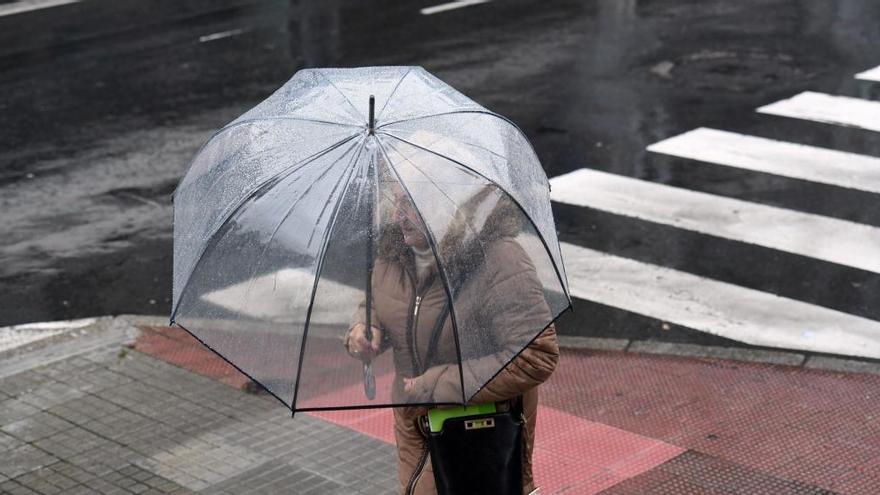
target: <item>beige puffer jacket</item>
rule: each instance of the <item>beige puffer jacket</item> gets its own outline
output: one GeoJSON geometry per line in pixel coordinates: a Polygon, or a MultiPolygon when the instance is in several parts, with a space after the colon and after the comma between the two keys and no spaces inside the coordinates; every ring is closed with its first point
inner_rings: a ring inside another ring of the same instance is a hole
{"type": "MultiPolygon", "coordinates": [[[[373,299],[372,324],[383,329],[383,350],[392,348],[396,374],[391,398],[395,404],[449,402],[460,403],[462,394],[451,318],[446,317],[431,365],[419,376],[418,371],[425,369],[430,337],[448,296],[436,273],[428,274],[417,286],[412,265],[405,260],[386,257],[377,260],[373,273],[373,299]],[[404,391],[403,378],[416,377],[415,386],[409,394],[404,391]]],[[[478,315],[486,328],[492,328],[500,349],[508,342],[517,348],[534,337],[551,318],[535,269],[528,255],[514,238],[500,237],[483,246],[486,252],[478,275],[463,289],[455,304],[457,321],[464,321],[472,315],[478,315]]],[[[501,402],[523,394],[526,422],[524,440],[524,494],[534,490],[531,462],[538,400],[537,386],[549,378],[558,361],[559,353],[555,330],[551,324],[509,363],[510,350],[502,360],[497,354],[464,358],[462,372],[465,385],[481,381],[492,375],[486,371],[504,368],[470,400],[474,403],[501,402]]],[[[434,479],[425,441],[417,426],[417,419],[427,411],[424,407],[407,406],[394,409],[395,429],[398,453],[400,493],[422,495],[436,494],[434,479]]],[[[355,322],[363,322],[362,308],[355,317],[355,322]]]]}

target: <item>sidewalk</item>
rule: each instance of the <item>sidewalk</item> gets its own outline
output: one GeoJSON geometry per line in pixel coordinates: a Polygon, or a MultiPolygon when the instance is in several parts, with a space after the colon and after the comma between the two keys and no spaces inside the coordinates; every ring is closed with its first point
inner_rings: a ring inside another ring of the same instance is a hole
{"type": "MultiPolygon", "coordinates": [[[[84,333],[82,329],[0,355],[0,493],[288,493],[319,494],[394,493],[396,478],[388,410],[300,414],[293,419],[275,399],[242,391],[247,381],[180,330],[142,325],[138,331],[114,319],[84,333]]],[[[818,494],[823,493],[874,494],[880,486],[880,385],[879,375],[824,371],[793,366],[625,352],[565,349],[559,370],[543,390],[535,462],[542,493],[669,494],[818,494]]]]}

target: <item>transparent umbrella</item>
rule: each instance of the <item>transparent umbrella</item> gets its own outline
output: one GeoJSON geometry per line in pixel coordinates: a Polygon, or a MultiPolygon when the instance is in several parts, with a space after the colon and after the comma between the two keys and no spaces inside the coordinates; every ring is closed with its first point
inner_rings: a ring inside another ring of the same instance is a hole
{"type": "Polygon", "coordinates": [[[196,155],[174,194],[174,267],[172,320],[275,396],[293,411],[433,404],[465,404],[571,304],[550,205],[548,180],[530,144],[515,124],[477,104],[419,67],[375,67],[371,68],[303,70],[263,102],[214,134],[196,155]],[[353,353],[347,335],[360,324],[379,349],[374,352],[353,353]],[[403,378],[430,376],[417,393],[403,386],[403,378]]]}

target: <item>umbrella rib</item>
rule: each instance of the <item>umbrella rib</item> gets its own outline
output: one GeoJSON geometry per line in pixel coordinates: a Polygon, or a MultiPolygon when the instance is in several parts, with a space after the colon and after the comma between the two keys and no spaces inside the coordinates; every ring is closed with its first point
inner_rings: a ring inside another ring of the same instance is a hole
{"type": "MultiPolygon", "coordinates": [[[[521,128],[514,122],[510,119],[502,115],[484,109],[480,110],[473,110],[463,109],[415,117],[391,122],[377,127],[377,133],[381,127],[383,127],[399,123],[444,116],[448,115],[465,114],[479,114],[486,115],[497,118],[511,125],[520,135],[528,145],[534,155],[537,156],[535,149],[521,128]]],[[[538,235],[550,253],[553,264],[562,285],[564,289],[567,285],[563,282],[565,273],[564,263],[561,256],[561,251],[559,252],[561,266],[557,266],[550,250],[542,236],[538,235]]],[[[386,131],[382,131],[386,134],[397,139],[404,140],[386,131]]],[[[527,215],[534,226],[537,231],[537,227],[532,219],[527,215]]],[[[514,199],[517,206],[525,211],[519,203],[514,199]]],[[[444,156],[430,150],[427,150],[439,156],[444,156]]],[[[491,153],[495,153],[490,150],[486,150],[491,153]]],[[[569,295],[569,301],[571,300],[569,295]]]]}
{"type": "Polygon", "coordinates": [[[364,117],[363,113],[351,102],[347,95],[338,88],[334,82],[323,73],[323,71],[318,70],[317,73],[332,87],[337,91],[340,95],[354,110],[357,115],[364,117]]]}
{"type": "Polygon", "coordinates": [[[240,126],[240,125],[264,121],[275,121],[273,120],[287,121],[287,120],[308,122],[322,124],[349,127],[362,127],[358,125],[340,122],[303,117],[281,116],[267,116],[265,117],[258,117],[239,121],[235,121],[222,128],[215,133],[212,138],[223,131],[240,126]]]}
{"type": "Polygon", "coordinates": [[[413,206],[413,209],[424,226],[432,252],[434,255],[442,282],[449,301],[449,305],[450,315],[456,347],[456,354],[458,363],[460,382],[462,397],[462,404],[466,404],[460,341],[459,336],[455,306],[448,278],[442,265],[437,249],[436,239],[430,227],[421,213],[409,189],[400,176],[389,157],[381,141],[377,139],[378,146],[386,160],[389,168],[393,173],[408,197],[413,206]]]}
{"type": "Polygon", "coordinates": [[[254,276],[262,265],[265,254],[283,224],[288,218],[296,207],[306,195],[310,192],[317,182],[324,178],[335,167],[331,166],[325,169],[303,192],[291,205],[274,228],[268,240],[265,244],[259,256],[256,260],[255,266],[251,273],[250,280],[244,294],[242,303],[239,307],[239,312],[245,307],[248,301],[251,288],[255,280],[254,276]]]}
{"type": "Polygon", "coordinates": [[[382,107],[378,113],[375,120],[381,122],[381,118],[386,108],[396,93],[398,89],[402,84],[405,79],[409,76],[413,69],[412,65],[407,71],[401,78],[397,83],[385,101],[382,107]]]}
{"type": "Polygon", "coordinates": [[[463,108],[465,109],[454,110],[411,117],[390,122],[377,126],[377,130],[383,127],[402,123],[431,118],[460,114],[482,114],[498,118],[514,126],[519,130],[519,127],[512,121],[502,115],[484,109],[482,110],[471,109],[463,108]]]}
{"type": "Polygon", "coordinates": [[[570,310],[573,311],[573,306],[569,297],[569,303],[567,307],[559,311],[559,313],[543,328],[519,351],[509,358],[503,366],[494,374],[468,398],[468,401],[472,400],[479,392],[509,365],[544,332],[543,331],[555,323],[565,312],[570,310]]]}
{"type": "MultiPolygon", "coordinates": [[[[187,175],[192,166],[205,148],[216,138],[227,131],[246,124],[251,124],[255,122],[275,120],[284,120],[301,121],[349,127],[361,127],[356,125],[336,122],[318,120],[305,118],[291,117],[265,117],[263,118],[245,120],[231,123],[213,133],[200,147],[194,155],[187,168],[183,173],[182,178],[187,175]]],[[[176,188],[172,195],[176,194],[177,190],[176,188]]]]}
{"type": "Polygon", "coordinates": [[[192,276],[210,246],[215,242],[215,238],[217,234],[231,217],[235,215],[247,201],[254,197],[266,187],[275,181],[281,179],[305,166],[324,155],[338,148],[348,142],[355,138],[362,133],[357,133],[332,145],[325,149],[299,162],[290,168],[282,170],[260,183],[233,208],[224,217],[217,225],[210,234],[198,256],[195,258],[195,262],[187,277],[185,282],[179,293],[179,299],[175,301],[170,320],[173,323],[179,307],[180,301],[189,286],[192,276]]]}
{"type": "MultiPolygon", "coordinates": [[[[322,240],[321,248],[317,259],[318,263],[310,297],[309,306],[306,315],[299,357],[298,367],[291,406],[291,411],[296,412],[296,403],[304,358],[304,353],[307,340],[308,331],[318,284],[322,270],[327,247],[337,219],[341,204],[345,198],[349,184],[354,173],[355,168],[353,166],[346,179],[339,199],[334,206],[330,222],[322,240]]],[[[365,138],[361,143],[350,164],[355,163],[360,156],[367,141],[365,138]]]]}
{"type": "MultiPolygon", "coordinates": [[[[432,146],[436,143],[446,140],[464,146],[472,147],[483,151],[508,162],[509,158],[497,152],[483,146],[468,142],[455,138],[451,138],[448,136],[440,136],[430,144],[425,144],[425,146],[432,146]]],[[[395,136],[390,130],[384,130],[383,133],[390,135],[395,136]]]]}
{"type": "Polygon", "coordinates": [[[288,407],[287,402],[265,386],[251,375],[237,365],[223,354],[208,344],[194,332],[177,322],[172,322],[185,331],[202,345],[215,354],[239,372],[241,373],[280,402],[286,407],[288,407]]]}
{"type": "Polygon", "coordinates": [[[559,282],[571,305],[571,296],[565,288],[567,287],[563,280],[563,277],[546,240],[535,222],[517,199],[500,185],[473,168],[463,163],[429,149],[387,132],[381,132],[385,135],[403,142],[417,148],[428,152],[458,165],[478,175],[489,182],[494,184],[511,199],[511,200],[520,210],[524,216],[528,219],[542,243],[545,249],[550,255],[550,259],[559,282]]]}
{"type": "MultiPolygon", "coordinates": [[[[486,115],[497,118],[511,125],[520,135],[536,157],[537,153],[525,134],[517,124],[505,116],[486,110],[456,110],[406,119],[403,119],[383,125],[378,128],[398,123],[443,116],[461,114],[479,114],[486,115]]],[[[567,289],[565,267],[561,255],[561,251],[558,252],[560,261],[558,267],[552,252],[537,227],[535,223],[525,211],[521,204],[517,201],[508,192],[508,194],[514,202],[526,215],[538,233],[541,240],[547,250],[551,255],[551,260],[563,289],[567,289]]],[[[507,160],[507,157],[503,157],[490,150],[486,149],[488,152],[507,160]]],[[[402,139],[386,131],[382,132],[397,139],[402,139]]],[[[439,156],[444,156],[430,150],[428,150],[439,156]]],[[[572,298],[567,293],[570,303],[572,298]]],[[[485,149],[479,146],[471,145],[481,149],[485,149]]]]}
{"type": "MultiPolygon", "coordinates": [[[[442,189],[439,185],[414,162],[407,157],[404,156],[405,160],[431,183],[453,206],[457,208],[458,204],[449,196],[446,191],[442,189]]],[[[464,222],[473,235],[475,240],[479,243],[482,248],[485,244],[480,238],[474,226],[468,217],[465,215],[464,222]]],[[[398,149],[389,143],[386,144],[399,154],[403,156],[398,149]]]]}
{"type": "MultiPolygon", "coordinates": [[[[204,193],[206,197],[210,197],[213,190],[221,184],[221,180],[231,173],[237,171],[235,167],[229,167],[224,171],[220,175],[213,179],[211,186],[204,193]]],[[[279,144],[260,150],[261,153],[265,153],[270,151],[274,151],[280,149],[290,146],[290,143],[279,143],[279,144]]],[[[343,133],[339,133],[337,134],[343,135],[343,133]]],[[[345,135],[348,136],[347,132],[345,135]]]]}
{"type": "MultiPolygon", "coordinates": [[[[537,153],[525,134],[517,124],[505,116],[484,109],[480,110],[465,109],[461,109],[409,118],[396,121],[381,125],[377,129],[377,133],[379,128],[399,123],[459,114],[479,114],[491,116],[501,120],[512,126],[520,135],[528,145],[534,155],[537,156],[537,153]]],[[[564,262],[561,257],[561,252],[559,252],[560,260],[560,266],[557,266],[556,261],[543,238],[539,236],[550,254],[553,261],[554,269],[557,273],[564,288],[568,286],[564,283],[565,275],[565,269],[564,262]]],[[[486,151],[502,158],[506,160],[507,158],[500,155],[491,150],[478,146],[472,144],[464,143],[486,151]]],[[[400,139],[387,131],[382,131],[391,136],[400,139]]],[[[524,209],[518,202],[514,200],[519,208],[524,209]]],[[[443,156],[435,152],[433,153],[443,156]]]]}

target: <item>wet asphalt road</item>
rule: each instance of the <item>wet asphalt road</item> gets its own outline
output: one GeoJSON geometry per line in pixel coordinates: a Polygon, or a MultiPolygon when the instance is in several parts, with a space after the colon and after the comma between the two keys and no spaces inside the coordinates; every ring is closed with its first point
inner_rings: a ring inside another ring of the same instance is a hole
{"type": "MultiPolygon", "coordinates": [[[[808,90],[873,99],[880,97],[878,86],[854,80],[852,74],[880,64],[880,4],[874,0],[706,0],[663,0],[499,1],[429,16],[418,12],[436,1],[208,1],[89,0],[0,18],[0,325],[116,313],[168,314],[171,289],[171,192],[193,153],[210,133],[265,97],[302,66],[421,65],[482,104],[516,121],[531,139],[550,177],[585,167],[734,198],[880,226],[880,195],[724,167],[694,167],[691,161],[646,153],[647,145],[697,127],[711,127],[880,157],[880,133],[754,114],[754,108],[808,90]]],[[[590,209],[556,204],[561,240],[879,320],[879,274],[590,209]]],[[[661,329],[662,322],[580,299],[574,312],[559,321],[562,332],[627,337],[657,336],[703,342],[720,341],[684,328],[661,329]]]]}

